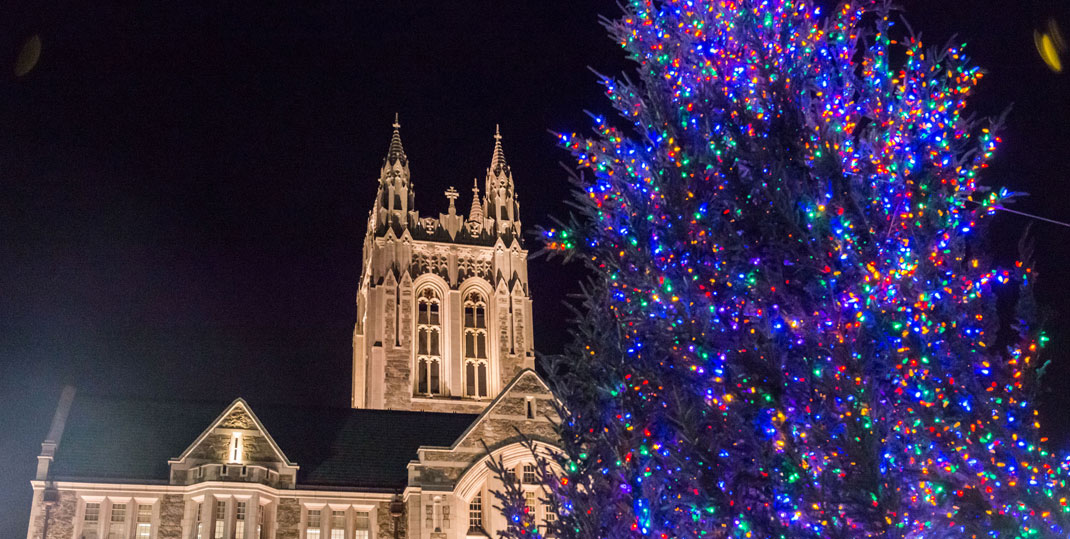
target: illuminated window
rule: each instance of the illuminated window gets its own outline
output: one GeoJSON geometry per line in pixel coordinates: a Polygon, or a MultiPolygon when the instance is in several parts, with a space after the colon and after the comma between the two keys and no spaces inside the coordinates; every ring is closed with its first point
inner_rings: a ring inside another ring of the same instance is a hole
{"type": "Polygon", "coordinates": [[[345,539],[346,524],[345,511],[331,511],[331,520],[330,539],[345,539]]]}
{"type": "Polygon", "coordinates": [[[469,504],[469,534],[477,532],[482,533],[483,527],[483,513],[481,493],[477,493],[469,504]]]}
{"type": "Polygon", "coordinates": [[[111,509],[111,514],[108,533],[108,539],[123,539],[125,535],[126,510],[127,504],[112,504],[111,509]]]}
{"type": "Polygon", "coordinates": [[[81,535],[82,539],[98,539],[99,535],[100,503],[86,503],[83,519],[82,533],[81,535]]]}
{"type": "Polygon", "coordinates": [[[370,513],[359,511],[354,514],[354,522],[355,532],[354,539],[369,539],[370,531],[370,513]]]}
{"type": "Polygon", "coordinates": [[[534,518],[536,511],[536,493],[533,491],[526,491],[524,494],[525,506],[525,510],[526,514],[534,518]]]}
{"type": "Polygon", "coordinates": [[[486,309],[486,302],[481,293],[473,292],[466,296],[464,303],[464,329],[465,395],[469,397],[488,397],[488,379],[486,309]]]}
{"type": "Polygon", "coordinates": [[[417,297],[417,315],[416,385],[415,392],[420,395],[437,395],[442,393],[441,380],[442,357],[440,347],[440,343],[442,331],[440,311],[441,307],[441,300],[435,290],[429,287],[421,290],[417,297]]]}
{"type": "Polygon", "coordinates": [[[226,513],[226,501],[216,501],[214,515],[214,539],[223,539],[224,535],[224,529],[226,513]]]}
{"type": "Polygon", "coordinates": [[[536,484],[536,470],[534,464],[524,464],[522,470],[523,473],[522,476],[523,483],[528,484],[536,484]]]}
{"type": "Polygon", "coordinates": [[[230,443],[229,456],[229,462],[234,463],[241,463],[243,458],[243,442],[241,433],[233,433],[230,443]]]}
{"type": "Polygon", "coordinates": [[[203,506],[199,503],[198,503],[195,510],[196,526],[196,539],[204,539],[204,526],[202,514],[203,506]]]}
{"type": "Polygon", "coordinates": [[[235,516],[234,531],[232,535],[235,539],[242,539],[245,535],[245,526],[247,511],[247,502],[241,501],[236,503],[235,516]]]}
{"type": "Polygon", "coordinates": [[[257,524],[256,537],[259,539],[264,539],[264,505],[257,505],[257,524]]]}
{"type": "Polygon", "coordinates": [[[552,506],[547,503],[543,504],[544,521],[546,524],[547,528],[549,528],[550,524],[556,521],[557,515],[553,510],[552,506]]]}
{"type": "Polygon", "coordinates": [[[152,505],[146,504],[139,504],[137,507],[136,539],[150,539],[151,535],[152,505]]]}
{"type": "Polygon", "coordinates": [[[308,510],[307,514],[306,539],[320,539],[322,514],[320,510],[308,510]]]}

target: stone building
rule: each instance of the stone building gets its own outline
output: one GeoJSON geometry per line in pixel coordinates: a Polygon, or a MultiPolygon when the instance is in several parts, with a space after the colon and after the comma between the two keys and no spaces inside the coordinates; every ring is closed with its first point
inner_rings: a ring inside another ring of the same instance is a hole
{"type": "Polygon", "coordinates": [[[240,398],[228,403],[120,400],[81,395],[72,388],[65,389],[39,457],[27,537],[54,539],[453,539],[494,536],[505,524],[492,493],[501,484],[487,466],[488,458],[500,458],[517,476],[539,521],[556,518],[541,502],[530,454],[518,442],[524,436],[552,445],[552,394],[533,369],[531,303],[516,192],[498,133],[483,187],[474,186],[467,216],[456,209],[457,190],[446,190],[447,211],[425,218],[416,210],[408,163],[396,121],[363,244],[363,269],[356,298],[358,315],[353,336],[352,407],[348,408],[282,407],[250,403],[240,398]]]}

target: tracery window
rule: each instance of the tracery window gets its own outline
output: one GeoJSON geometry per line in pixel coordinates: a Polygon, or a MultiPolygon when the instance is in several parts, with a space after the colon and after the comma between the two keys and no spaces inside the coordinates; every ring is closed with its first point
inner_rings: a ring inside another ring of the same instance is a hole
{"type": "Polygon", "coordinates": [[[480,292],[471,292],[464,299],[464,362],[465,396],[472,397],[488,397],[488,390],[487,327],[486,318],[486,300],[480,292]]]}
{"type": "Polygon", "coordinates": [[[442,331],[441,314],[442,302],[437,292],[433,288],[427,287],[420,290],[417,296],[417,340],[415,393],[422,395],[436,395],[441,394],[441,371],[442,367],[441,340],[442,331]]]}

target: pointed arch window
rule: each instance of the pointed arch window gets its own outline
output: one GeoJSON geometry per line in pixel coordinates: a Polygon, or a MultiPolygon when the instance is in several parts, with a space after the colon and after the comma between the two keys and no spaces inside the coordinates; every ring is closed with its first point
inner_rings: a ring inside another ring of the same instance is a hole
{"type": "Polygon", "coordinates": [[[415,393],[421,395],[436,395],[441,394],[441,371],[442,367],[441,342],[442,331],[441,314],[442,300],[434,288],[426,287],[417,292],[417,336],[415,393]]]}
{"type": "Polygon", "coordinates": [[[464,356],[465,396],[469,397],[482,398],[488,396],[488,376],[486,302],[485,296],[478,292],[471,292],[464,298],[464,356]]]}

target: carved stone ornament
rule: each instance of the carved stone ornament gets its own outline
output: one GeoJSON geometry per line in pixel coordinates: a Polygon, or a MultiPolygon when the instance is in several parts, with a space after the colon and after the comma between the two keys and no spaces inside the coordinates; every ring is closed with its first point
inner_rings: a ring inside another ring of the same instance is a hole
{"type": "Polygon", "coordinates": [[[236,407],[232,411],[220,424],[219,426],[223,428],[251,429],[254,427],[254,423],[251,417],[246,410],[240,407],[236,407]]]}

